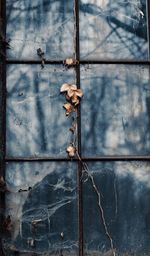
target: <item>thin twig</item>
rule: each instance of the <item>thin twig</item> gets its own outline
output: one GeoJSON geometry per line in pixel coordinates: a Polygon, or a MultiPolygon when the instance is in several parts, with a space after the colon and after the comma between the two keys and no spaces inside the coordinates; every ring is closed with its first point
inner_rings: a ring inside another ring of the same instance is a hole
{"type": "Polygon", "coordinates": [[[98,205],[101,215],[102,221],[105,231],[106,234],[109,239],[112,252],[112,255],[114,256],[116,255],[115,252],[113,241],[113,240],[108,230],[108,229],[105,218],[104,211],[102,205],[101,195],[96,185],[94,178],[91,174],[89,170],[88,165],[84,162],[82,160],[77,150],[76,153],[76,154],[84,169],[84,172],[87,173],[87,174],[91,181],[92,185],[93,188],[97,196],[98,200],[98,205]]]}
{"type": "MultiPolygon", "coordinates": [[[[73,130],[71,126],[70,131],[73,132],[74,136],[73,142],[71,144],[74,150],[72,155],[71,153],[68,149],[67,152],[69,152],[69,157],[73,157],[76,154],[83,167],[84,171],[90,179],[92,184],[92,186],[97,196],[98,200],[98,205],[102,220],[103,225],[104,227],[105,233],[108,238],[109,239],[112,253],[113,256],[117,255],[115,253],[114,245],[113,244],[113,240],[108,230],[108,229],[105,218],[104,211],[102,205],[101,194],[98,189],[95,182],[94,178],[91,174],[89,170],[89,169],[88,165],[84,162],[82,160],[77,149],[77,144],[76,146],[77,140],[77,127],[78,113],[77,108],[75,108],[76,112],[76,119],[73,123],[73,130]]],[[[68,99],[71,100],[71,97],[68,99]]],[[[82,175],[81,176],[82,178],[82,175]]]]}

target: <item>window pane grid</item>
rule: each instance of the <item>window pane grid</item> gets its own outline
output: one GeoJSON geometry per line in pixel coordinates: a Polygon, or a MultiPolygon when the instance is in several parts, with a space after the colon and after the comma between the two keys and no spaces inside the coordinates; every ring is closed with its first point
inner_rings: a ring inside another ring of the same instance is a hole
{"type": "MultiPolygon", "coordinates": [[[[79,39],[79,0],[74,0],[75,8],[75,13],[74,11],[76,23],[75,24],[76,34],[75,38],[76,42],[76,59],[80,62],[75,66],[76,72],[76,79],[79,89],[80,87],[80,64],[84,65],[91,64],[100,64],[98,65],[105,64],[127,64],[132,65],[137,64],[150,65],[150,60],[121,60],[115,59],[113,58],[112,60],[106,59],[97,60],[97,59],[84,60],[80,59],[79,39]]],[[[90,157],[86,158],[88,157],[82,155],[81,146],[81,121],[82,120],[78,119],[78,150],[80,154],[83,161],[106,161],[104,160],[112,161],[117,160],[115,161],[121,160],[125,161],[130,160],[139,160],[141,161],[150,160],[150,156],[146,155],[130,156],[121,156],[117,155],[113,156],[106,155],[108,156],[90,157]]],[[[83,229],[82,224],[83,218],[82,207],[83,209],[82,200],[82,183],[80,180],[82,172],[82,167],[79,160],[77,159],[73,159],[74,162],[78,161],[78,180],[79,204],[79,218],[80,216],[79,225],[79,233],[80,231],[79,240],[79,256],[83,256],[83,229]]],[[[71,159],[58,157],[59,158],[51,157],[46,157],[48,158],[40,157],[9,157],[5,156],[4,161],[5,162],[11,162],[40,161],[71,161],[69,160],[71,159]]],[[[41,64],[41,60],[28,60],[7,59],[5,64],[37,64],[37,65],[41,64]]],[[[49,59],[51,60],[46,60],[45,64],[63,64],[65,60],[53,60],[49,59]]],[[[150,4],[148,0],[148,28],[149,30],[150,18],[150,4]]],[[[78,111],[79,117],[80,115],[80,109],[79,107],[78,111]]],[[[149,53],[150,51],[150,39],[149,41],[149,53]]],[[[5,85],[5,78],[3,78],[3,82],[5,85]]],[[[2,138],[5,138],[5,131],[4,132],[4,137],[2,138]]],[[[4,131],[5,129],[6,131],[5,126],[4,124],[4,131]]],[[[3,64],[6,61],[4,60],[3,64]]],[[[6,95],[2,96],[6,97],[6,95]]],[[[2,167],[1,170],[2,172],[2,167]]]]}

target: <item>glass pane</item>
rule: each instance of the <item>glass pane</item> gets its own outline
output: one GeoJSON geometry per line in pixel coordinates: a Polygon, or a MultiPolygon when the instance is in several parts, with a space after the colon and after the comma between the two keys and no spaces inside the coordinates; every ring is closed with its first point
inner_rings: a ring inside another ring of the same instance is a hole
{"type": "Polygon", "coordinates": [[[134,1],[126,0],[121,1],[119,0],[101,0],[103,1],[95,0],[80,0],[80,42],[81,58],[86,59],[114,58],[121,59],[148,59],[148,46],[147,25],[147,21],[146,4],[147,0],[132,0],[134,1]]]}
{"type": "Polygon", "coordinates": [[[6,0],[7,6],[7,39],[11,39],[10,44],[11,48],[8,52],[8,58],[25,58],[27,59],[38,58],[37,53],[37,49],[40,48],[45,52],[45,57],[55,59],[64,59],[67,57],[73,57],[74,47],[74,42],[73,44],[74,36],[74,29],[73,6],[73,0],[61,0],[57,1],[49,0],[33,0],[35,1],[27,0],[6,0]]]}
{"type": "Polygon", "coordinates": [[[9,252],[18,251],[21,253],[36,253],[39,255],[77,255],[78,242],[77,241],[78,237],[77,212],[77,193],[76,188],[77,184],[76,179],[76,165],[70,162],[66,163],[62,162],[47,162],[43,163],[33,162],[26,162],[22,163],[8,163],[6,170],[6,183],[9,191],[6,195],[6,218],[11,218],[11,225],[9,225],[9,232],[11,236],[6,235],[3,245],[8,255],[16,255],[9,252]]]}
{"type": "Polygon", "coordinates": [[[65,151],[68,144],[72,140],[69,130],[72,120],[66,118],[63,106],[65,100],[63,95],[60,94],[60,88],[63,83],[67,82],[74,83],[75,81],[75,75],[74,70],[66,70],[60,65],[46,65],[42,71],[39,65],[10,65],[7,74],[7,156],[42,156],[40,155],[48,156],[67,156],[65,151]]]}
{"type": "MultiPolygon", "coordinates": [[[[104,213],[104,217],[109,235],[111,236],[117,256],[146,256],[150,255],[150,238],[149,234],[150,230],[150,206],[149,202],[150,198],[150,167],[149,162],[144,162],[133,161],[129,162],[104,162],[88,163],[89,167],[89,172],[92,176],[101,199],[101,203],[104,213]]],[[[104,228],[104,222],[102,221],[101,212],[98,201],[99,198],[95,192],[90,178],[85,177],[83,190],[84,192],[84,234],[86,255],[89,256],[112,256],[109,239],[104,228]]]]}
{"type": "Polygon", "coordinates": [[[84,93],[84,97],[82,101],[82,147],[84,155],[90,156],[99,155],[113,155],[117,154],[124,155],[142,155],[150,153],[150,91],[149,68],[145,66],[121,65],[94,65],[81,68],[81,85],[84,93]]]}

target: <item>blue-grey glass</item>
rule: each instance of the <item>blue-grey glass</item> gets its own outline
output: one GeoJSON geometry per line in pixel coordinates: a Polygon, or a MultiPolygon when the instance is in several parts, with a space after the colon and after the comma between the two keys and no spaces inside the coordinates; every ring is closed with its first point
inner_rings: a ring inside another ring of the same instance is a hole
{"type": "Polygon", "coordinates": [[[40,155],[48,156],[66,156],[66,148],[73,138],[71,132],[69,130],[72,121],[70,117],[69,120],[65,115],[65,109],[62,108],[65,101],[65,96],[60,94],[60,88],[63,83],[75,83],[75,74],[74,70],[67,70],[60,65],[46,65],[42,71],[40,65],[18,65],[9,65],[7,73],[7,130],[6,128],[7,136],[7,156],[42,156],[40,155]]]}
{"type": "Polygon", "coordinates": [[[73,6],[73,0],[33,0],[35,1],[27,0],[6,0],[7,6],[7,39],[10,40],[10,50],[8,50],[7,55],[10,58],[16,58],[33,59],[38,58],[37,53],[37,49],[40,48],[45,52],[45,58],[60,59],[64,59],[67,57],[72,57],[74,52],[74,29],[73,6]]]}
{"type": "Polygon", "coordinates": [[[132,0],[134,1],[126,0],[100,0],[80,0],[80,41],[81,59],[108,59],[112,58],[119,59],[148,59],[148,51],[147,14],[147,0],[132,0]]]}
{"type": "Polygon", "coordinates": [[[21,253],[36,253],[39,255],[69,255],[73,256],[77,255],[78,242],[77,207],[77,192],[76,169],[76,164],[69,162],[66,163],[62,162],[25,162],[23,163],[7,163],[6,168],[6,180],[7,188],[9,191],[6,195],[6,217],[10,216],[11,224],[9,227],[9,232],[11,236],[7,235],[3,242],[3,245],[8,255],[14,255],[9,252],[18,251],[21,253]]]}
{"type": "Polygon", "coordinates": [[[110,241],[104,229],[104,221],[102,221],[102,217],[97,195],[100,194],[102,208],[104,212],[104,217],[109,235],[111,236],[117,256],[124,256],[131,255],[137,256],[150,255],[150,203],[149,205],[150,197],[150,166],[149,162],[140,161],[122,162],[109,162],[104,162],[88,163],[90,176],[93,177],[97,190],[96,194],[90,178],[88,180],[87,175],[83,178],[84,183],[83,187],[84,221],[84,235],[86,256],[109,256],[113,255],[110,246],[110,241]]]}
{"type": "Polygon", "coordinates": [[[82,66],[81,71],[81,86],[84,93],[84,97],[81,104],[82,109],[81,113],[82,117],[82,122],[81,126],[82,132],[82,146],[83,154],[87,156],[102,155],[145,155],[150,153],[150,87],[149,70],[148,66],[132,65],[90,65],[88,66],[82,66]]]}

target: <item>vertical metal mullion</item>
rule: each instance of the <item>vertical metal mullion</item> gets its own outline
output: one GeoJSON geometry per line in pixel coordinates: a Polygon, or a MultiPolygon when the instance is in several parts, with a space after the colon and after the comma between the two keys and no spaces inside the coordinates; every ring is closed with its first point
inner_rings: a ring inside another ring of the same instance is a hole
{"type": "MultiPolygon", "coordinates": [[[[82,183],[81,179],[82,175],[82,165],[80,161],[78,161],[78,214],[79,222],[78,220],[79,239],[79,256],[83,256],[83,208],[82,189],[82,183]]],[[[75,25],[75,59],[79,61],[78,62],[79,64],[75,66],[76,74],[76,83],[78,88],[80,88],[80,50],[79,31],[79,0],[74,0],[74,7],[75,25]]],[[[81,115],[80,105],[78,108],[78,131],[77,129],[78,135],[78,152],[81,157],[81,115]]]]}
{"type": "MultiPolygon", "coordinates": [[[[6,0],[0,0],[0,31],[1,35],[0,50],[0,111],[1,109],[0,118],[0,171],[1,183],[3,183],[1,178],[5,179],[5,160],[6,140],[6,47],[5,43],[6,33],[6,0]]],[[[5,193],[3,193],[1,188],[0,195],[0,255],[2,256],[4,255],[3,250],[2,244],[3,228],[4,215],[5,205],[5,193]]]]}
{"type": "Polygon", "coordinates": [[[148,40],[149,48],[148,55],[149,53],[148,59],[150,59],[150,1],[148,0],[147,1],[147,7],[146,5],[147,9],[146,11],[147,13],[147,25],[148,29],[147,27],[148,40]]]}

